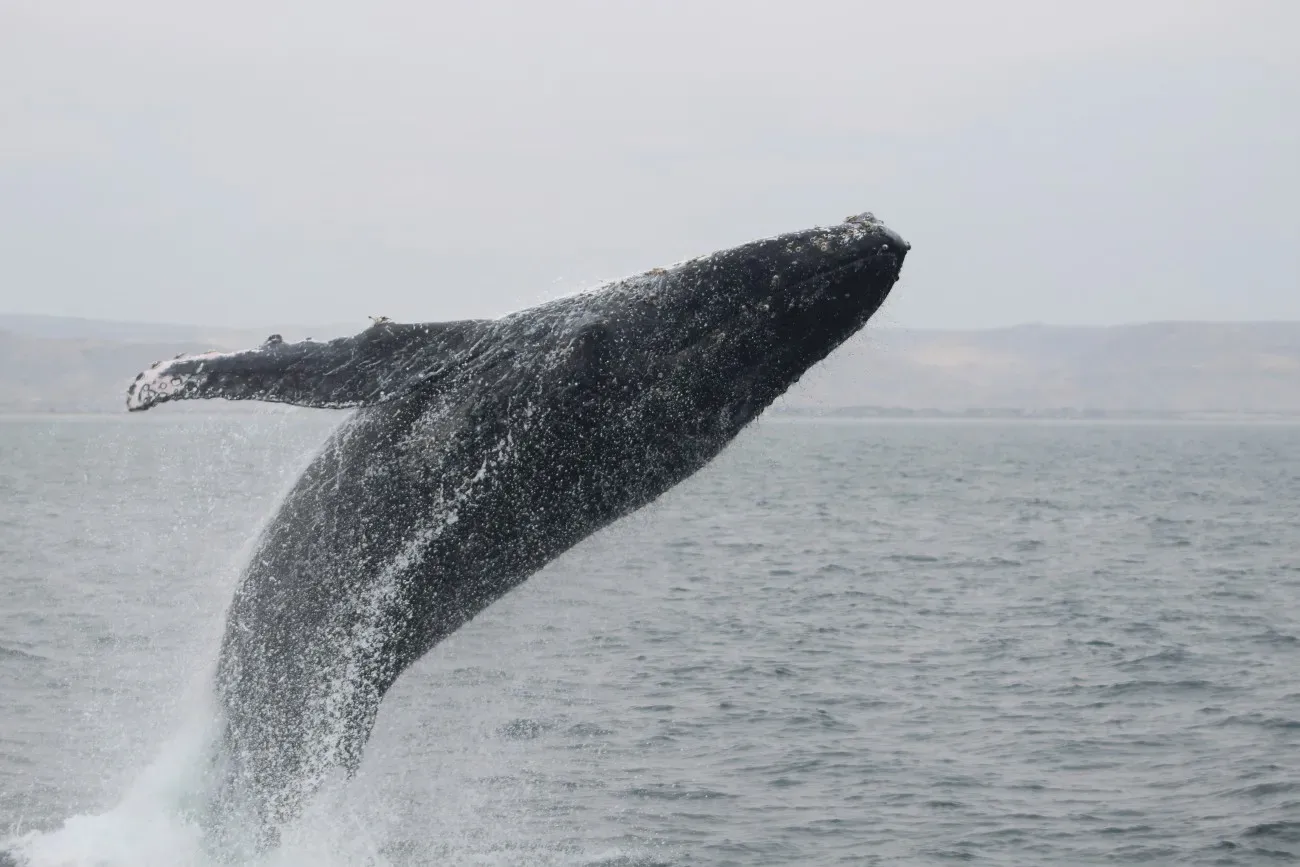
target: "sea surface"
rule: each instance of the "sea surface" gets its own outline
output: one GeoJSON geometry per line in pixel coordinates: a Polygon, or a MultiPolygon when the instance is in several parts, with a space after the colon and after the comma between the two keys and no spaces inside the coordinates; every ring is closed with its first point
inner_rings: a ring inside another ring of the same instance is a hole
{"type": "MultiPolygon", "coordinates": [[[[324,794],[265,865],[648,865],[1095,864],[1281,864],[1300,860],[1300,426],[1272,424],[964,421],[769,421],[754,425],[716,462],[645,510],[581,544],[430,653],[389,693],[359,777],[324,794]]],[[[258,529],[340,416],[306,411],[222,416],[156,412],[143,417],[0,418],[0,842],[35,867],[180,867],[209,864],[184,817],[224,608],[258,529]]]]}

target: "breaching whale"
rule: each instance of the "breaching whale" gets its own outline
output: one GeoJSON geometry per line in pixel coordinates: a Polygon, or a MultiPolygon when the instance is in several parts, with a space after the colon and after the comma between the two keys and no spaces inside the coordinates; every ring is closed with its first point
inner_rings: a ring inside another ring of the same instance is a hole
{"type": "Polygon", "coordinates": [[[651,501],[704,466],[773,400],[870,319],[896,283],[909,245],[868,213],[837,225],[784,234],[652,271],[496,319],[405,325],[381,320],[352,338],[290,344],[275,336],[251,351],[180,356],[141,373],[127,392],[130,411],[184,399],[262,400],[322,408],[359,408],[328,441],[264,528],[229,609],[215,678],[222,732],[214,766],[213,811],[270,840],[330,775],[355,770],[384,695],[405,668],[480,611],[583,538],[651,501]]]}

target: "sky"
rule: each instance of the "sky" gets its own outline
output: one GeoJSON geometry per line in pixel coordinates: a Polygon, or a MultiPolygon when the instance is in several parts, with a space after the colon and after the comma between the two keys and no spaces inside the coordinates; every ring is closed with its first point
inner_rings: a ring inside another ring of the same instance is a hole
{"type": "Polygon", "coordinates": [[[203,4],[158,0],[6,0],[0,7],[0,311],[249,327],[271,322],[429,321],[498,315],[611,279],[752,239],[872,211],[913,244],[901,281],[877,320],[904,327],[981,328],[1023,323],[1110,324],[1156,320],[1300,320],[1300,4],[1291,0],[892,0],[546,0],[310,0],[231,0],[203,4]]]}

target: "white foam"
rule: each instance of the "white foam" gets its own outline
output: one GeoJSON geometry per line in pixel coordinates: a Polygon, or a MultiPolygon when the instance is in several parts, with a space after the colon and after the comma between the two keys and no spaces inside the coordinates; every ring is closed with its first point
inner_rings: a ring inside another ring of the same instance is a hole
{"type": "Polygon", "coordinates": [[[156,760],[142,773],[118,805],[105,813],[70,817],[60,828],[46,832],[30,832],[0,843],[0,851],[11,851],[21,864],[33,867],[164,867],[186,867],[210,863],[202,848],[200,834],[191,813],[199,782],[194,773],[209,735],[206,725],[195,725],[165,745],[156,760]]]}
{"type": "Polygon", "coordinates": [[[389,863],[379,854],[379,842],[367,833],[364,823],[349,820],[334,804],[327,814],[317,810],[286,830],[281,846],[259,856],[240,856],[239,851],[215,853],[205,843],[198,819],[211,729],[199,723],[166,745],[152,764],[138,778],[117,806],[101,814],[74,816],[52,831],[33,831],[0,842],[0,852],[10,852],[22,867],[300,867],[361,867],[385,867],[389,863]]]}

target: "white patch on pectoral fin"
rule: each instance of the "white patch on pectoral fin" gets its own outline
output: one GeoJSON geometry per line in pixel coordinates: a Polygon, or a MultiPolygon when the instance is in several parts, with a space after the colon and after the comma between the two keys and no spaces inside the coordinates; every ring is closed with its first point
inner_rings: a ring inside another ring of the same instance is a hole
{"type": "Polygon", "coordinates": [[[190,399],[256,400],[319,408],[352,408],[386,401],[454,366],[461,352],[468,348],[482,332],[482,323],[476,321],[414,325],[399,324],[382,320],[356,336],[323,342],[286,343],[279,334],[273,334],[258,348],[233,353],[211,352],[183,356],[157,363],[137,376],[127,392],[127,409],[140,412],[162,402],[190,399]]]}
{"type": "Polygon", "coordinates": [[[140,373],[127,390],[127,411],[143,411],[158,403],[187,397],[186,391],[196,389],[202,378],[203,360],[220,357],[224,354],[213,351],[196,355],[179,355],[168,361],[157,362],[147,370],[140,373]],[[183,362],[189,372],[182,372],[179,368],[183,362]]]}

